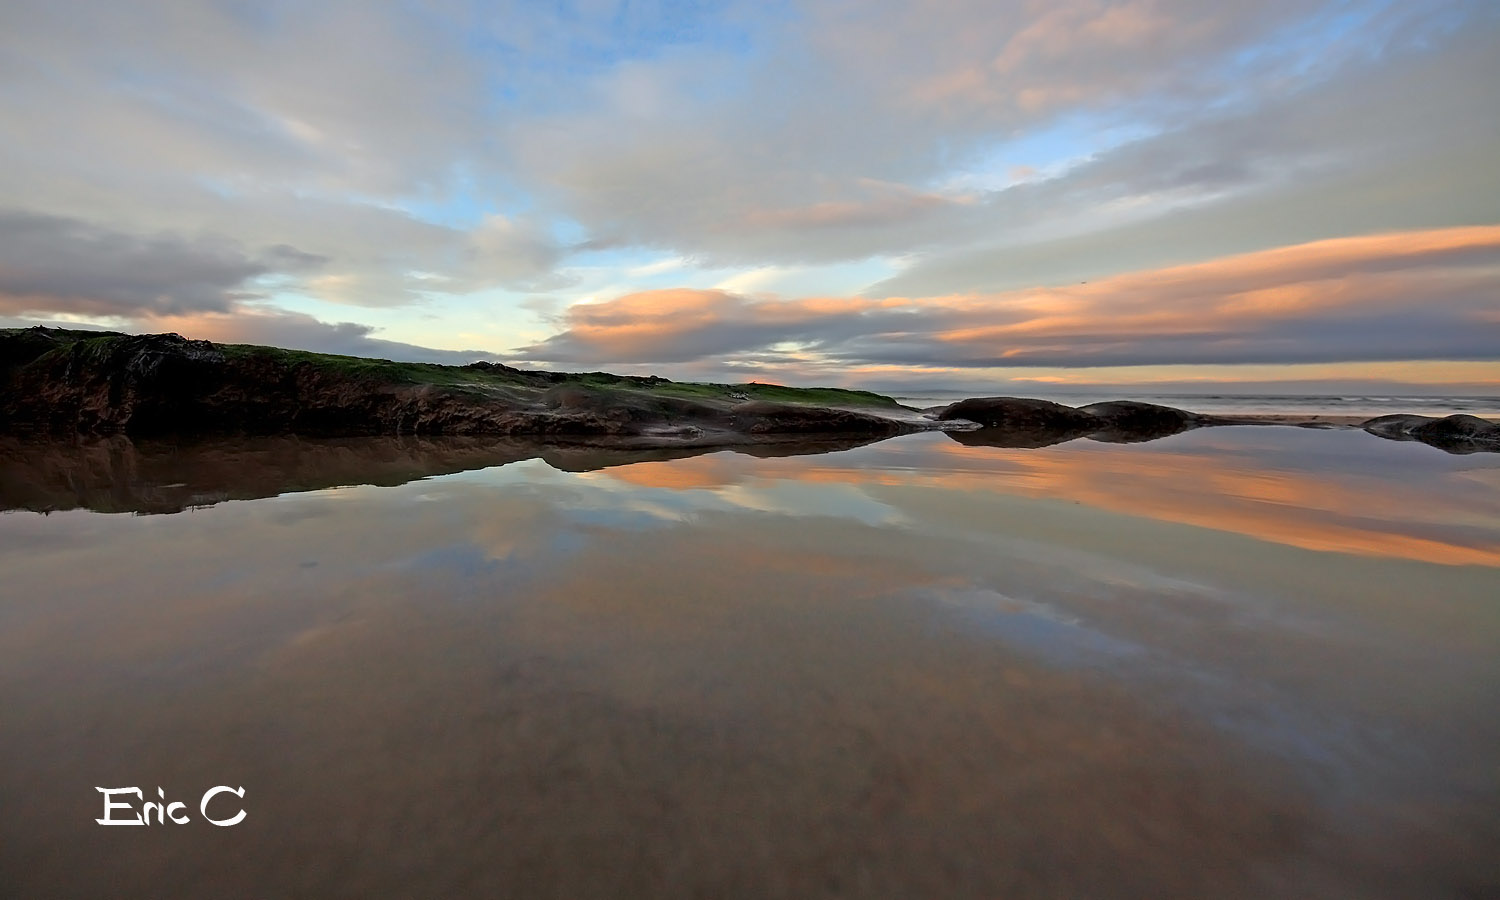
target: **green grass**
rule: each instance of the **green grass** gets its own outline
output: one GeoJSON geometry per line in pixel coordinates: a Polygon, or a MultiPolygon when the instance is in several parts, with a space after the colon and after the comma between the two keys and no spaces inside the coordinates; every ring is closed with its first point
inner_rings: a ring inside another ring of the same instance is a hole
{"type": "Polygon", "coordinates": [[[752,399],[772,402],[846,406],[861,406],[899,408],[900,404],[888,397],[871,392],[829,388],[800,388],[769,384],[747,383],[727,385],[703,383],[673,383],[659,385],[652,390],[660,393],[692,399],[731,399],[730,394],[744,395],[752,399]]]}
{"type": "MultiPolygon", "coordinates": [[[[389,383],[457,385],[538,386],[530,379],[501,371],[335,355],[250,345],[221,345],[226,356],[244,358],[258,356],[288,365],[310,364],[351,377],[367,378],[389,383]]],[[[772,402],[900,408],[892,398],[870,392],[828,388],[803,388],[751,383],[726,385],[720,384],[660,381],[652,386],[628,377],[599,372],[569,374],[563,382],[601,390],[620,388],[688,399],[712,399],[733,401],[735,394],[772,402]]]]}
{"type": "Polygon", "coordinates": [[[218,345],[227,358],[245,360],[255,359],[282,364],[289,367],[303,365],[312,366],[336,375],[385,383],[453,385],[469,383],[519,384],[524,382],[504,373],[435,364],[400,362],[383,359],[348,356],[243,344],[218,345]]]}

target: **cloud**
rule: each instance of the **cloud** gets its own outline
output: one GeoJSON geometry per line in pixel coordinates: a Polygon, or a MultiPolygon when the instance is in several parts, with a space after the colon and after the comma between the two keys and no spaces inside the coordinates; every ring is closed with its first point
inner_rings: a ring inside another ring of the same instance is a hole
{"type": "Polygon", "coordinates": [[[272,309],[240,308],[231,313],[202,313],[137,320],[136,330],[151,332],[175,332],[193,339],[205,339],[223,343],[245,343],[351,356],[456,365],[462,365],[479,360],[498,361],[499,357],[487,351],[461,351],[443,350],[372,337],[376,329],[355,322],[327,323],[305,314],[272,309]]]}
{"type": "Polygon", "coordinates": [[[374,327],[350,322],[328,324],[311,316],[264,305],[256,280],[319,271],[327,260],[284,244],[252,251],[227,238],[207,236],[191,238],[167,232],[150,235],[130,235],[73,219],[0,209],[0,312],[19,325],[27,319],[65,317],[58,323],[76,327],[76,319],[109,319],[141,332],[174,331],[192,337],[232,343],[252,343],[349,355],[457,365],[497,356],[483,351],[446,351],[372,337],[374,327]]]}
{"type": "Polygon", "coordinates": [[[7,103],[23,105],[30,115],[6,128],[24,147],[51,146],[59,156],[51,164],[74,173],[121,176],[177,171],[180,181],[210,177],[226,188],[288,186],[310,193],[350,192],[366,195],[419,191],[429,176],[451,164],[454,148],[471,148],[484,132],[484,71],[469,54],[453,52],[455,40],[443,18],[341,0],[311,5],[274,0],[252,6],[230,2],[175,3],[152,0],[127,6],[105,1],[39,2],[17,0],[0,13],[0,42],[13,67],[27,75],[23,90],[8,93],[7,103]],[[79,138],[107,136],[108,142],[79,144],[79,138]]]}
{"type": "Polygon", "coordinates": [[[1203,65],[1235,47],[1267,36],[1306,8],[1280,0],[1251,5],[1205,3],[1198,0],[1064,0],[1043,4],[957,0],[940,4],[877,0],[866,3],[839,3],[824,5],[818,45],[875,89],[890,94],[895,108],[913,110],[938,120],[1015,128],[1073,106],[1094,104],[1148,90],[1181,90],[1213,73],[1203,65]]]}
{"type": "Polygon", "coordinates": [[[57,328],[124,332],[138,334],[175,332],[189,338],[287,348],[342,355],[410,362],[424,362],[448,365],[463,365],[479,360],[504,361],[502,357],[485,350],[445,350],[374,337],[375,328],[354,322],[328,323],[306,314],[250,305],[226,313],[207,312],[134,319],[107,327],[67,318],[39,319],[31,316],[19,317],[0,316],[0,328],[27,328],[39,325],[57,328]]]}
{"type": "Polygon", "coordinates": [[[560,362],[584,363],[617,362],[688,362],[753,351],[787,341],[830,343],[878,330],[875,320],[883,320],[882,305],[899,317],[904,301],[878,302],[859,298],[788,301],[753,299],[720,290],[670,289],[634,293],[607,302],[574,304],[563,315],[565,330],[541,343],[515,351],[523,357],[560,362]]]}
{"type": "MultiPolygon", "coordinates": [[[[1500,117],[1494,94],[1479,87],[1500,77],[1492,50],[1498,20],[1481,2],[1418,2],[1396,6],[1139,0],[1135,2],[996,3],[979,0],[926,4],[875,1],[810,3],[798,20],[799,37],[779,33],[775,52],[742,63],[681,51],[608,74],[566,110],[513,123],[507,132],[519,167],[545,198],[611,245],[644,245],[716,265],[825,263],[894,254],[915,258],[923,276],[940,275],[951,253],[1004,257],[953,290],[991,290],[1017,262],[1047,280],[1080,265],[1097,274],[1143,264],[1190,259],[1369,229],[1372,206],[1382,229],[1431,227],[1463,176],[1431,164],[1466,146],[1474,151],[1461,174],[1490,179],[1471,135],[1499,151],[1500,142],[1483,136],[1500,117]],[[1074,254],[1051,253],[1045,266],[1028,266],[1028,247],[1081,234],[1120,236],[1126,227],[1201,206],[1225,209],[1237,229],[1209,248],[1213,229],[1183,229],[1175,244],[1136,241],[1101,265],[1086,252],[1110,249],[1103,237],[1074,254]],[[988,196],[947,188],[1039,161],[1027,141],[1077,154],[1074,173],[988,196]],[[1286,236],[1286,223],[1253,207],[1237,215],[1238,201],[1270,193],[1301,211],[1300,192],[1322,192],[1314,226],[1286,236]],[[1402,181],[1400,201],[1375,189],[1347,213],[1336,201],[1394,177],[1402,181]],[[643,105],[618,98],[624,80],[658,99],[643,105]],[[1138,137],[1126,146],[1104,136],[1117,132],[1138,137]]],[[[935,293],[899,280],[885,294],[935,293]]],[[[1468,193],[1469,207],[1496,207],[1468,193]]]]}
{"type": "Polygon", "coordinates": [[[250,281],[272,273],[316,270],[327,260],[281,243],[252,253],[229,239],[210,237],[189,238],[168,233],[145,236],[125,234],[69,218],[0,209],[0,312],[15,314],[43,312],[112,317],[183,314],[192,311],[229,312],[250,281]]]}
{"type": "MultiPolygon", "coordinates": [[[[249,293],[294,294],[351,308],[332,315],[416,326],[418,312],[361,311],[418,306],[454,331],[534,331],[538,319],[515,294],[565,295],[574,284],[661,284],[676,259],[685,279],[728,266],[762,275],[716,271],[709,283],[743,288],[699,297],[651,295],[577,312],[566,332],[533,348],[555,360],[691,360],[738,353],[743,364],[772,368],[816,351],[826,360],[981,360],[1013,350],[1023,359],[1311,355],[1321,327],[1335,356],[1389,345],[1389,329],[1407,328],[1410,352],[1433,353],[1450,334],[1453,354],[1472,354],[1475,337],[1452,317],[1477,275],[1431,266],[1400,288],[1433,296],[1440,309],[1297,322],[1297,333],[1244,340],[1166,333],[1123,341],[1060,334],[1056,348],[983,331],[1031,316],[1013,291],[1341,236],[1500,222],[1497,9],[1489,0],[1222,3],[1217,0],[811,0],[791,6],[739,0],[701,4],[641,2],[364,4],[360,2],[13,0],[0,8],[0,198],[31,221],[28,242],[2,247],[4,312],[42,316],[143,316],[244,313],[249,293]],[[831,268],[902,270],[851,300],[773,307],[742,292],[750,277],[805,297],[831,268]],[[602,317],[661,306],[689,323],[624,334],[602,317]]],[[[1368,298],[1398,289],[1397,273],[1362,273],[1343,289],[1368,298]]]]}
{"type": "MultiPolygon", "coordinates": [[[[498,211],[523,199],[521,189],[501,187],[504,153],[493,144],[493,84],[505,74],[498,58],[476,57],[461,26],[471,14],[461,9],[373,9],[361,3],[180,3],[20,2],[0,9],[0,52],[9,73],[0,103],[0,193],[9,205],[78,220],[121,234],[216,234],[249,247],[285,244],[326,259],[315,280],[298,285],[303,292],[330,302],[372,307],[416,304],[434,292],[468,293],[499,287],[527,290],[567,283],[554,272],[565,249],[551,237],[547,219],[498,211]]],[[[478,34],[503,22],[473,22],[478,34]]]]}
{"type": "Polygon", "coordinates": [[[635,293],[608,302],[573,305],[565,314],[565,331],[516,353],[533,360],[598,363],[692,362],[776,358],[791,362],[812,358],[839,364],[961,367],[1098,366],[1442,359],[1500,359],[1500,320],[1493,315],[1493,298],[1500,294],[1500,226],[1479,226],[1320,241],[1193,264],[1129,273],[1083,284],[995,293],[917,298],[750,298],[726,292],[682,289],[635,293]]]}
{"type": "Polygon", "coordinates": [[[1341,235],[1500,222],[1500,171],[1489,161],[1500,153],[1500,96],[1473,87],[1500,80],[1500,58],[1492,52],[1497,30],[1484,27],[1444,39],[1442,52],[1398,53],[1355,67],[1347,76],[1223,112],[1197,117],[1179,127],[1114,147],[1051,179],[1017,185],[987,196],[983,209],[988,233],[973,240],[955,239],[869,291],[878,296],[996,290],[1064,277],[1090,278],[1144,265],[1159,265],[1341,235]]]}

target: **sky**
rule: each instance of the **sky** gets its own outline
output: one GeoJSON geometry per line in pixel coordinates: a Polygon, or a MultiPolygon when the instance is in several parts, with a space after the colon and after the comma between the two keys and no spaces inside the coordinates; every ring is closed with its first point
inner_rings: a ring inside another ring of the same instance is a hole
{"type": "Polygon", "coordinates": [[[570,2],[185,0],[9,0],[0,7],[0,325],[58,324],[454,364],[487,358],[530,367],[660,374],[674,379],[844,385],[891,391],[1114,388],[1500,393],[1500,4],[1490,0],[806,0],[574,0],[570,2]]]}

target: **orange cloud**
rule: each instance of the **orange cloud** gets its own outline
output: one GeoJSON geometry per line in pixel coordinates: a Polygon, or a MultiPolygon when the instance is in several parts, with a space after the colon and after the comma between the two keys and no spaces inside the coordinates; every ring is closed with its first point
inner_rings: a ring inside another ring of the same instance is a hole
{"type": "Polygon", "coordinates": [[[637,293],[606,302],[576,305],[567,311],[565,331],[522,351],[533,359],[598,362],[682,362],[761,354],[780,343],[795,342],[840,365],[955,366],[1090,366],[1271,363],[1422,359],[1497,359],[1500,347],[1492,303],[1500,293],[1500,224],[1341,238],[1255,252],[1187,265],[1121,274],[1087,283],[984,294],[915,298],[820,297],[796,299],[748,297],[717,290],[670,289],[637,293]]]}

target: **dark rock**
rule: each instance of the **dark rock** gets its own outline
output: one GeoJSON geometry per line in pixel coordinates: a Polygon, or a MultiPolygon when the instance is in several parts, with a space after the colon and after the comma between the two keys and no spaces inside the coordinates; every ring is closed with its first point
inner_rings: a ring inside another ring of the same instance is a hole
{"type": "Polygon", "coordinates": [[[1039,399],[996,397],[963,400],[941,409],[935,417],[941,421],[968,420],[983,426],[977,431],[951,433],[953,439],[967,445],[1018,448],[1040,448],[1087,436],[1096,440],[1115,442],[1132,442],[1150,440],[1181,432],[1200,424],[1201,417],[1183,410],[1135,401],[1108,401],[1077,408],[1039,399]]]}
{"type": "Polygon", "coordinates": [[[1369,433],[1390,439],[1408,441],[1418,439],[1410,432],[1414,427],[1435,420],[1431,417],[1407,414],[1392,414],[1370,419],[1362,423],[1360,427],[1369,433]]]}
{"type": "Polygon", "coordinates": [[[1421,424],[1411,430],[1421,440],[1469,441],[1478,442],[1500,442],[1500,425],[1471,415],[1459,414],[1445,417],[1421,424]]]}
{"type": "Polygon", "coordinates": [[[998,428],[1060,432],[1071,430],[1081,435],[1097,427],[1100,420],[1088,413],[1047,400],[1007,397],[965,399],[950,405],[937,414],[937,419],[941,421],[964,420],[971,421],[987,428],[998,428]]]}
{"type": "Polygon", "coordinates": [[[876,415],[846,410],[757,401],[741,402],[732,407],[725,424],[733,430],[751,435],[781,434],[856,433],[860,434],[893,435],[908,432],[914,429],[898,421],[876,415]]]}
{"type": "Polygon", "coordinates": [[[1046,400],[1006,397],[964,399],[941,410],[936,417],[939,421],[967,420],[983,426],[977,431],[949,433],[951,438],[967,445],[1015,448],[1038,448],[1068,441],[1096,432],[1102,427],[1102,419],[1087,412],[1046,400]]]}

